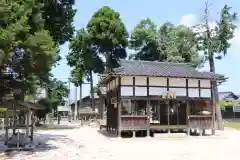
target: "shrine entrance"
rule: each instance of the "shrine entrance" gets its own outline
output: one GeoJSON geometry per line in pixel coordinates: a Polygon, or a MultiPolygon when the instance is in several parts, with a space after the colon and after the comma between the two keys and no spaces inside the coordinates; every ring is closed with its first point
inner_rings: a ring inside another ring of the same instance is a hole
{"type": "Polygon", "coordinates": [[[150,120],[151,128],[156,130],[172,129],[185,129],[187,126],[187,106],[185,102],[181,101],[173,100],[165,101],[167,100],[150,100],[150,104],[151,112],[150,120]],[[169,102],[169,106],[168,104],[169,102]]]}

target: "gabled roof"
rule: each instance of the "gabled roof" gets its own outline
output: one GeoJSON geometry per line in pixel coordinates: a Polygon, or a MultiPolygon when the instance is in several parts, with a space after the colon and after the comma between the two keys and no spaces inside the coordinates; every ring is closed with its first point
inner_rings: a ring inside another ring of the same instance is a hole
{"type": "Polygon", "coordinates": [[[232,92],[230,91],[226,91],[228,92],[219,92],[219,100],[223,100],[232,99],[238,99],[239,97],[232,92]]]}
{"type": "Polygon", "coordinates": [[[185,63],[178,63],[162,62],[150,61],[130,60],[120,60],[119,63],[120,67],[115,69],[113,69],[115,70],[103,79],[101,80],[100,84],[104,84],[110,75],[114,75],[135,76],[149,76],[164,77],[185,78],[209,79],[224,80],[225,78],[223,75],[217,74],[210,72],[201,72],[197,70],[189,65],[185,63]]]}
{"type": "Polygon", "coordinates": [[[209,72],[201,72],[196,70],[196,69],[185,63],[177,63],[163,62],[149,61],[129,60],[120,60],[120,68],[115,69],[115,73],[118,74],[125,75],[146,76],[152,76],[173,77],[178,77],[191,78],[212,79],[219,77],[220,75],[209,72]]]}
{"type": "MultiPolygon", "coordinates": [[[[86,96],[82,98],[82,101],[83,103],[87,101],[91,101],[91,96],[86,96]]],[[[95,101],[99,99],[99,96],[98,95],[94,93],[94,97],[95,101]]],[[[75,106],[75,101],[71,103],[70,106],[75,106]]],[[[77,106],[79,106],[80,100],[77,100],[77,106]]]]}

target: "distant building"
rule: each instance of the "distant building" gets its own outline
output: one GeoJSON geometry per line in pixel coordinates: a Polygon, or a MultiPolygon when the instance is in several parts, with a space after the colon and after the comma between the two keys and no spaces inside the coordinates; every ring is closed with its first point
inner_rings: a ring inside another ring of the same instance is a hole
{"type": "Polygon", "coordinates": [[[239,98],[239,96],[238,96],[232,92],[230,91],[226,91],[228,92],[219,92],[219,100],[235,100],[239,98]]]}
{"type": "Polygon", "coordinates": [[[58,114],[60,114],[62,118],[63,117],[67,117],[70,110],[68,106],[64,105],[66,106],[58,106],[57,111],[58,109],[58,114]]]}
{"type": "Polygon", "coordinates": [[[219,98],[222,114],[223,118],[240,118],[240,101],[239,96],[235,94],[231,91],[227,91],[229,92],[219,92],[219,98]]]}

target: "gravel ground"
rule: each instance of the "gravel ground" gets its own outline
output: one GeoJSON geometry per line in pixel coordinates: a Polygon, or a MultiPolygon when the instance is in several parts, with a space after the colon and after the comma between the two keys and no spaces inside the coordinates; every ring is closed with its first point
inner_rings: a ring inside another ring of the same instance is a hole
{"type": "MultiPolygon", "coordinates": [[[[60,160],[130,160],[135,159],[140,160],[153,159],[176,160],[201,160],[205,159],[208,160],[235,159],[239,159],[238,150],[239,152],[238,146],[240,143],[240,132],[232,129],[227,129],[222,132],[218,132],[217,136],[195,137],[188,137],[184,136],[167,138],[166,136],[159,138],[147,138],[123,139],[106,137],[98,132],[96,128],[83,127],[76,129],[66,130],[38,131],[36,135],[36,139],[41,140],[43,144],[34,152],[13,152],[7,157],[4,159],[13,160],[49,160],[53,159],[60,160]]],[[[0,160],[3,159],[3,155],[0,155],[0,160]]]]}

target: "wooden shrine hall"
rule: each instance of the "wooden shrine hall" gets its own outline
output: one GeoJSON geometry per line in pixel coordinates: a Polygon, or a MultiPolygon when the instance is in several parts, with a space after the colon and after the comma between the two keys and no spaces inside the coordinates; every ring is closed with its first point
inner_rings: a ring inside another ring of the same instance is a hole
{"type": "Polygon", "coordinates": [[[121,60],[119,61],[120,67],[113,70],[114,71],[106,76],[100,81],[100,85],[104,85],[106,88],[107,102],[106,106],[107,110],[106,128],[108,132],[114,132],[121,136],[121,133],[125,131],[129,131],[133,132],[133,138],[137,131],[144,131],[148,137],[150,133],[160,131],[171,132],[175,130],[187,130],[187,135],[192,130],[196,129],[200,130],[200,134],[203,134],[208,129],[215,133],[215,110],[213,106],[211,85],[213,81],[221,81],[224,76],[207,72],[200,72],[186,64],[180,63],[159,62],[151,61],[121,60]]]}

